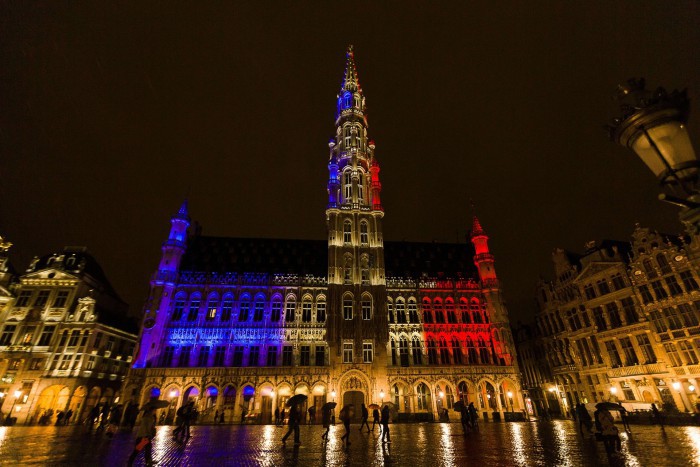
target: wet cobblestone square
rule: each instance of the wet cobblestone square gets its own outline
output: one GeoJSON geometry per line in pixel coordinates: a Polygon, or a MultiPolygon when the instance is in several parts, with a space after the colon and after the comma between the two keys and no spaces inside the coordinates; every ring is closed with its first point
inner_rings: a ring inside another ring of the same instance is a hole
{"type": "MultiPolygon", "coordinates": [[[[171,438],[172,427],[160,426],[154,442],[153,459],[160,466],[312,466],[316,465],[371,466],[387,465],[406,466],[575,466],[610,465],[601,443],[592,438],[579,436],[573,421],[555,421],[551,422],[483,423],[479,432],[464,435],[458,423],[391,424],[391,444],[381,444],[377,430],[373,433],[360,433],[359,426],[353,425],[351,433],[351,445],[346,447],[339,439],[344,432],[342,424],[332,428],[329,442],[324,444],[320,437],[323,431],[320,426],[301,426],[301,446],[294,446],[290,439],[284,447],[280,441],[287,427],[263,426],[192,426],[192,436],[187,443],[179,444],[171,438]]],[[[0,427],[0,465],[65,465],[124,466],[133,447],[133,434],[124,432],[111,437],[85,433],[82,427],[19,427],[0,427]]],[[[613,461],[613,465],[643,466],[673,466],[700,465],[700,427],[633,426],[631,435],[623,433],[622,458],[613,461]]],[[[141,457],[135,465],[144,465],[141,457]]]]}

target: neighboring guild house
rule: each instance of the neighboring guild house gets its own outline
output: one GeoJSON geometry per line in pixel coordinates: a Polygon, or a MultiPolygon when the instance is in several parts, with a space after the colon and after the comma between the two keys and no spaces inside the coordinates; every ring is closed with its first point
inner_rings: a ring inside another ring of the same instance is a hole
{"type": "Polygon", "coordinates": [[[34,259],[23,275],[14,275],[7,262],[7,251],[11,245],[0,240],[0,298],[0,409],[5,419],[10,411],[17,423],[37,423],[44,414],[44,423],[53,423],[59,411],[73,410],[73,420],[79,420],[88,409],[101,402],[118,403],[120,387],[129,367],[136,340],[135,325],[127,316],[127,306],[114,291],[96,260],[82,247],[67,247],[61,252],[34,259]]]}

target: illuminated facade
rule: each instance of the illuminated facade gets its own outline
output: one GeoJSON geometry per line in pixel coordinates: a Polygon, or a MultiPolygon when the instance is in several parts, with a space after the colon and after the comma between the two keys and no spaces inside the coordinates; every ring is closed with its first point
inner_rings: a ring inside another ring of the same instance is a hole
{"type": "Polygon", "coordinates": [[[486,234],[475,217],[470,244],[384,242],[382,224],[384,212],[380,199],[381,186],[374,142],[368,138],[365,97],[358,80],[352,48],[347,51],[344,78],[338,97],[334,136],[329,143],[327,225],[328,241],[218,238],[189,233],[190,220],[186,202],[172,219],[169,239],[164,243],[162,260],[152,279],[137,355],[126,390],[141,402],[156,393],[172,401],[170,414],[187,399],[194,396],[205,421],[224,411],[226,421],[239,420],[243,410],[258,421],[269,422],[275,409],[294,393],[309,394],[308,404],[393,402],[396,417],[407,420],[431,418],[463,397],[490,415],[523,408],[509,324],[486,234]]]}
{"type": "MultiPolygon", "coordinates": [[[[631,242],[616,242],[590,243],[582,256],[558,249],[554,251],[555,280],[539,284],[538,299],[540,306],[530,343],[535,342],[544,350],[545,359],[539,359],[540,373],[523,374],[527,387],[537,387],[544,396],[543,405],[556,413],[569,409],[578,402],[596,402],[611,399],[631,403],[653,403],[671,410],[694,411],[700,370],[700,306],[698,238],[688,243],[682,238],[663,236],[649,229],[637,226],[633,233],[631,242]]],[[[526,359],[527,353],[518,357],[526,359]]]]}
{"type": "Polygon", "coordinates": [[[126,317],[127,307],[115,293],[97,262],[84,248],[67,247],[60,253],[35,258],[23,274],[16,276],[9,266],[6,253],[10,245],[0,240],[0,376],[0,409],[6,418],[9,411],[18,423],[36,423],[51,410],[53,415],[44,418],[46,423],[52,423],[59,411],[73,410],[73,421],[84,419],[84,412],[103,400],[113,402],[118,395],[130,365],[137,338],[135,325],[126,317]]]}

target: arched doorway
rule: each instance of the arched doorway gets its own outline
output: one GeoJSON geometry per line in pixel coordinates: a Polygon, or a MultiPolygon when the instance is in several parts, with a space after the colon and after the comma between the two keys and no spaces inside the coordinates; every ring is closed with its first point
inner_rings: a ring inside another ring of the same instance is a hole
{"type": "Polygon", "coordinates": [[[58,385],[54,385],[46,388],[42,391],[38,399],[35,412],[35,416],[39,419],[39,424],[48,424],[52,422],[52,419],[57,412],[64,409],[69,392],[69,388],[58,385]],[[62,401],[64,405],[60,405],[62,401]]]}
{"type": "Polygon", "coordinates": [[[87,392],[86,388],[83,386],[79,386],[74,392],[69,405],[70,410],[72,410],[74,414],[72,418],[74,420],[80,420],[82,419],[81,415],[84,404],[86,398],[87,392]]]}
{"type": "Polygon", "coordinates": [[[653,403],[654,402],[653,398],[651,394],[648,390],[644,390],[643,392],[642,390],[642,397],[644,401],[645,402],[649,403],[653,403]]]}
{"type": "Polygon", "coordinates": [[[343,397],[343,407],[350,405],[352,405],[354,409],[354,416],[352,421],[359,421],[361,418],[361,406],[365,401],[365,397],[363,392],[358,390],[352,390],[344,392],[343,397]]]}

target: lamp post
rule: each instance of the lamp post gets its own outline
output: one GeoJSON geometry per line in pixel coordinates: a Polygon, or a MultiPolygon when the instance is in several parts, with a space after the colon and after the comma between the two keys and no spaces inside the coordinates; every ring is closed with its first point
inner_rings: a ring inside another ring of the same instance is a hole
{"type": "Polygon", "coordinates": [[[22,391],[18,390],[17,390],[13,392],[14,398],[14,400],[12,405],[10,411],[9,411],[5,421],[5,425],[9,425],[11,421],[12,416],[12,412],[13,412],[18,399],[22,396],[22,391]]]}
{"type": "Polygon", "coordinates": [[[383,405],[383,401],[384,395],[385,395],[383,390],[380,390],[380,394],[379,392],[381,402],[383,405]]]}
{"type": "Polygon", "coordinates": [[[611,399],[616,399],[617,388],[613,386],[611,386],[609,390],[609,391],[611,395],[611,399]]]}
{"type": "Polygon", "coordinates": [[[607,126],[611,139],[621,145],[632,149],[656,176],[662,186],[671,193],[661,193],[658,198],[681,207],[679,218],[685,225],[688,233],[694,235],[700,233],[700,193],[697,188],[699,164],[689,137],[686,124],[689,111],[689,101],[685,90],[668,92],[662,88],[658,88],[653,92],[646,90],[644,79],[631,79],[624,85],[618,86],[618,97],[621,102],[620,108],[622,115],[612,120],[612,125],[607,126]]]}

